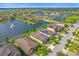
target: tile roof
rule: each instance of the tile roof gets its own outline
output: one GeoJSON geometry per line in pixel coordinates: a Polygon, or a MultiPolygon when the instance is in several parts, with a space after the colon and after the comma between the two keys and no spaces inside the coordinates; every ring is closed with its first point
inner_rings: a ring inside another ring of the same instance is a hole
{"type": "Polygon", "coordinates": [[[0,56],[19,56],[20,54],[20,53],[15,46],[11,44],[7,44],[7,45],[1,47],[0,50],[0,56]]]}
{"type": "Polygon", "coordinates": [[[37,46],[37,44],[33,41],[29,39],[24,37],[25,38],[19,38],[15,40],[15,41],[26,54],[29,55],[33,52],[31,49],[35,49],[37,46]]]}
{"type": "Polygon", "coordinates": [[[45,35],[40,33],[41,32],[34,32],[30,34],[32,35],[30,36],[32,36],[43,42],[47,40],[48,40],[48,36],[45,35]]]}

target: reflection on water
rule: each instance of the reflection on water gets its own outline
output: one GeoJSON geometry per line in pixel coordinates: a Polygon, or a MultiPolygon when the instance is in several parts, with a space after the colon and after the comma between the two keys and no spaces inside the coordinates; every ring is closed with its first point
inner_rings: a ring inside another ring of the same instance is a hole
{"type": "Polygon", "coordinates": [[[16,26],[12,23],[10,27],[12,29],[16,26]]]}

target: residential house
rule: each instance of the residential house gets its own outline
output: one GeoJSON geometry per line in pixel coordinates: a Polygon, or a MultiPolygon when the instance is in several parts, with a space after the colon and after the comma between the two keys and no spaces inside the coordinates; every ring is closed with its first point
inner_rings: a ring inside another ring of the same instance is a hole
{"type": "Polygon", "coordinates": [[[53,32],[49,30],[45,29],[41,29],[40,32],[41,33],[49,37],[50,37],[56,33],[57,32],[53,32]]]}
{"type": "Polygon", "coordinates": [[[0,56],[20,56],[22,54],[18,51],[20,50],[16,50],[18,49],[13,45],[11,44],[7,44],[7,45],[0,47],[0,56]]]}
{"type": "Polygon", "coordinates": [[[50,25],[47,29],[53,32],[60,32],[58,31],[62,30],[65,25],[63,24],[52,24],[54,25],[50,25]]]}
{"type": "Polygon", "coordinates": [[[41,33],[40,32],[39,30],[38,32],[34,32],[30,34],[30,37],[35,40],[41,43],[45,43],[43,44],[48,43],[48,36],[45,35],[41,33]]]}
{"type": "Polygon", "coordinates": [[[36,48],[38,45],[33,41],[25,37],[24,38],[22,37],[18,38],[14,41],[20,46],[20,47],[24,52],[26,55],[30,55],[34,53],[32,52],[35,52],[36,48]]]}

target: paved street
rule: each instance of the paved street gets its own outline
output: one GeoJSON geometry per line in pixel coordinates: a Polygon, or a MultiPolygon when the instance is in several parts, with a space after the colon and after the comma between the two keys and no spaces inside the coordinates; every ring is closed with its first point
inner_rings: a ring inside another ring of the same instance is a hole
{"type": "Polygon", "coordinates": [[[61,39],[60,44],[56,45],[52,51],[53,52],[48,55],[50,56],[56,56],[56,54],[58,51],[62,51],[67,40],[71,38],[72,37],[72,33],[76,31],[76,30],[79,26],[79,22],[76,23],[72,25],[74,25],[68,32],[70,33],[67,34],[61,39]]]}

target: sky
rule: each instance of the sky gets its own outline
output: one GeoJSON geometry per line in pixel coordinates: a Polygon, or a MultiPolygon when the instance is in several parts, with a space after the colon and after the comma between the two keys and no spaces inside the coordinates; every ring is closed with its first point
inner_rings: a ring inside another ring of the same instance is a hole
{"type": "Polygon", "coordinates": [[[0,8],[79,8],[79,3],[0,3],[0,8]]]}

